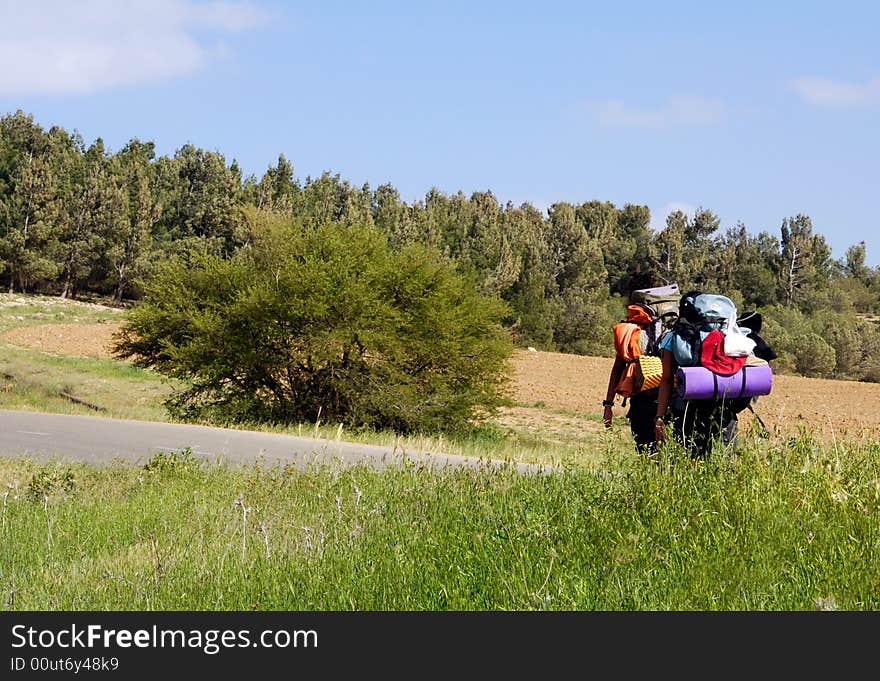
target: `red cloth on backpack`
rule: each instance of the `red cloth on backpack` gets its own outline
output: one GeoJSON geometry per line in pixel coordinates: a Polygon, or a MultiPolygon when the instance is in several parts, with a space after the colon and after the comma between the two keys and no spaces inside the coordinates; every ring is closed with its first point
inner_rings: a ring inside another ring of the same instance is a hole
{"type": "Polygon", "coordinates": [[[704,367],[720,375],[732,375],[739,371],[746,363],[748,357],[732,357],[724,354],[723,349],[724,334],[719,330],[711,330],[702,343],[701,358],[701,362],[704,367]]]}

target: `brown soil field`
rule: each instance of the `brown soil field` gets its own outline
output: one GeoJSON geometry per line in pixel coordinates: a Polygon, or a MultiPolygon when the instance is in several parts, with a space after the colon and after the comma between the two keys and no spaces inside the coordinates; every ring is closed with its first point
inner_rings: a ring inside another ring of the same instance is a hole
{"type": "Polygon", "coordinates": [[[105,358],[112,358],[111,350],[112,335],[120,326],[115,323],[91,324],[69,324],[44,324],[12,329],[1,335],[0,339],[13,344],[34,348],[47,353],[82,357],[105,358]]]}
{"type": "MultiPolygon", "coordinates": [[[[601,432],[602,404],[613,359],[548,352],[516,350],[512,358],[512,381],[510,395],[517,406],[503,410],[501,423],[562,441],[579,439],[585,432],[601,432]]],[[[775,375],[772,394],[757,399],[755,409],[770,431],[783,436],[794,435],[803,429],[824,440],[852,437],[880,438],[880,384],[775,375]]],[[[46,324],[13,329],[0,336],[5,341],[50,353],[86,357],[111,358],[110,348],[113,334],[120,326],[115,323],[97,324],[46,324]]],[[[621,407],[619,398],[614,411],[619,425],[625,425],[626,407],[621,407]]],[[[749,427],[754,416],[747,411],[741,414],[742,427],[749,427]]]]}

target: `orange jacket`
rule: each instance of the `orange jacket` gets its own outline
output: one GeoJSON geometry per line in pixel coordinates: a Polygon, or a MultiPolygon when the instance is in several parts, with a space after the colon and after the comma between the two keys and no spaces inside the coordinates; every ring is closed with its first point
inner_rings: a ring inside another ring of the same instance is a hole
{"type": "Polygon", "coordinates": [[[652,317],[639,305],[629,305],[626,321],[613,325],[615,351],[618,356],[626,362],[626,366],[616,389],[617,394],[627,397],[634,393],[633,379],[636,368],[636,360],[642,353],[641,337],[644,332],[643,325],[652,323],[652,317]]]}

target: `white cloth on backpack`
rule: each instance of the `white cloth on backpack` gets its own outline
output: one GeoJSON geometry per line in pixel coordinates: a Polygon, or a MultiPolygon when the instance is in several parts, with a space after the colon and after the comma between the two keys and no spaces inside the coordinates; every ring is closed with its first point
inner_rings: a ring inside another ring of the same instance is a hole
{"type": "Polygon", "coordinates": [[[745,334],[736,323],[735,319],[729,320],[724,332],[723,353],[731,357],[743,357],[751,355],[757,343],[745,334]]]}

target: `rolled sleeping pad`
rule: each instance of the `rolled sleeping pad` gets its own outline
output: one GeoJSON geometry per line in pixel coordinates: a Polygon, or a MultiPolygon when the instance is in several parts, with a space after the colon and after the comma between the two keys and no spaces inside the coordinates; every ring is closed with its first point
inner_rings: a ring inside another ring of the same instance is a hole
{"type": "Polygon", "coordinates": [[[679,367],[676,376],[676,389],[679,396],[684,399],[734,399],[742,397],[752,397],[770,394],[772,386],[772,371],[770,365],[766,364],[747,365],[734,374],[728,376],[717,374],[702,366],[686,367],[679,367]]]}

